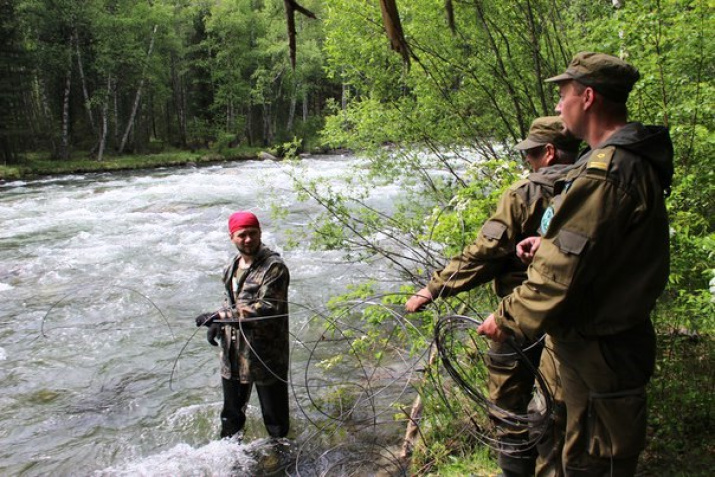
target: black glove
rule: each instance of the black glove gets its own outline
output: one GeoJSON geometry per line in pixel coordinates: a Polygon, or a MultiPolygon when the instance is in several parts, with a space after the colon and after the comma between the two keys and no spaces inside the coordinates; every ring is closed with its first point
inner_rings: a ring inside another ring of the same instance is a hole
{"type": "Polygon", "coordinates": [[[204,326],[210,326],[214,319],[216,319],[218,315],[215,311],[214,313],[205,313],[200,315],[196,317],[195,321],[197,327],[204,326]]]}
{"type": "Polygon", "coordinates": [[[207,341],[213,346],[218,346],[216,339],[219,335],[221,327],[222,326],[218,323],[211,322],[210,325],[207,325],[209,328],[207,332],[207,341]]]}

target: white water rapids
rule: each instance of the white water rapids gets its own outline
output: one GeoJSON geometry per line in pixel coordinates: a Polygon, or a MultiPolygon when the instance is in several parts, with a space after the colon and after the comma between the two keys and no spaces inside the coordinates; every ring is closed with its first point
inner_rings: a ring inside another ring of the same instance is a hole
{"type": "MultiPolygon", "coordinates": [[[[195,476],[242,475],[243,466],[249,466],[265,434],[254,394],[249,411],[249,445],[217,440],[221,396],[217,351],[206,343],[203,328],[195,336],[194,316],[217,309],[222,303],[221,270],[235,251],[227,238],[226,219],[233,210],[250,209],[262,220],[264,243],[282,254],[291,271],[290,301],[302,306],[291,306],[291,330],[304,326],[310,307],[318,307],[361,277],[360,268],[341,263],[339,253],[310,251],[308,242],[286,249],[290,231],[299,228],[319,210],[315,204],[297,202],[288,174],[301,167],[306,176],[336,177],[359,160],[352,157],[328,156],[302,159],[301,164],[250,161],[204,167],[110,174],[79,175],[0,184],[0,397],[0,475],[195,476]],[[271,207],[276,205],[287,213],[273,220],[271,207]]],[[[373,189],[371,203],[385,211],[401,192],[396,185],[373,189]]],[[[292,404],[293,431],[297,436],[307,428],[292,404]]]]}

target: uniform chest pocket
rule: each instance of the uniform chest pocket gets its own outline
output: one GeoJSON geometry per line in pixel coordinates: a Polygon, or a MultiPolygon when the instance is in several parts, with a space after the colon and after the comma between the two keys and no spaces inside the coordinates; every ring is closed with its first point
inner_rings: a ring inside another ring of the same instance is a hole
{"type": "Polygon", "coordinates": [[[589,239],[584,235],[564,229],[559,231],[559,232],[555,240],[555,243],[563,253],[580,256],[585,249],[589,239]]]}

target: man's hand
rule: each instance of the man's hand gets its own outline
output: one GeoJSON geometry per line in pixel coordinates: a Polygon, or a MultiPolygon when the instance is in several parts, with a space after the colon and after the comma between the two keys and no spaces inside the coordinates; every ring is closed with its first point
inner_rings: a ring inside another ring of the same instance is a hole
{"type": "Polygon", "coordinates": [[[198,327],[205,326],[209,326],[212,322],[212,321],[218,317],[217,312],[212,312],[214,313],[205,313],[200,315],[195,318],[196,326],[198,327]]]}
{"type": "Polygon", "coordinates": [[[478,334],[487,336],[491,339],[496,342],[503,342],[507,339],[508,335],[502,331],[497,325],[493,314],[491,314],[477,329],[478,334]]]}
{"type": "Polygon", "coordinates": [[[218,346],[218,343],[216,341],[221,329],[221,324],[212,322],[209,326],[207,333],[207,341],[213,346],[218,346]]]}
{"type": "Polygon", "coordinates": [[[420,310],[427,304],[432,302],[433,298],[429,290],[425,287],[412,296],[405,304],[405,308],[407,312],[415,312],[420,310]]]}
{"type": "Polygon", "coordinates": [[[526,264],[530,264],[534,257],[540,245],[541,241],[541,236],[532,236],[525,239],[519,242],[516,247],[516,253],[518,257],[522,262],[526,264]]]}

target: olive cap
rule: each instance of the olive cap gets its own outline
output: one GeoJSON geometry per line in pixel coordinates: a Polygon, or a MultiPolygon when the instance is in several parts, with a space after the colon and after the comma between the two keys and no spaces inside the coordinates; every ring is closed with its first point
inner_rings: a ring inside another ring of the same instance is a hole
{"type": "Polygon", "coordinates": [[[581,141],[573,136],[570,132],[566,131],[560,116],[548,116],[535,119],[531,124],[527,138],[515,145],[515,149],[520,150],[526,150],[542,146],[551,143],[557,149],[568,151],[577,151],[581,141]]]}
{"type": "Polygon", "coordinates": [[[634,84],[640,77],[638,70],[633,66],[614,56],[601,53],[587,52],[580,52],[574,56],[566,71],[559,75],[546,79],[545,82],[559,82],[574,80],[593,89],[608,99],[620,103],[625,103],[634,84]]]}

